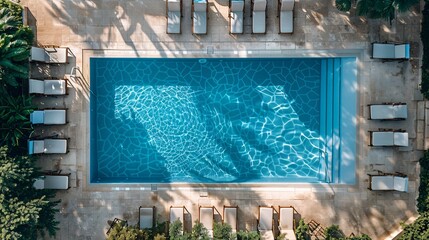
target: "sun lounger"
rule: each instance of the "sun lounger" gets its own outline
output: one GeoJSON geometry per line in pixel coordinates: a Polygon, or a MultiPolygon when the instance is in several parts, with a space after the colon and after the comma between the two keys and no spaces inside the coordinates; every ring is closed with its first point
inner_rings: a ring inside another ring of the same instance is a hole
{"type": "Polygon", "coordinates": [[[266,13],[267,1],[265,0],[252,0],[251,6],[252,26],[252,33],[266,33],[266,13]]]}
{"type": "Polygon", "coordinates": [[[369,189],[375,191],[392,190],[404,192],[408,192],[408,178],[405,174],[399,173],[386,173],[380,172],[377,174],[368,174],[370,179],[369,180],[369,189]]]}
{"type": "Polygon", "coordinates": [[[170,209],[170,215],[169,220],[170,224],[178,220],[179,221],[182,223],[182,234],[183,234],[185,226],[184,225],[184,219],[185,207],[175,207],[171,206],[170,209]]]}
{"type": "Polygon", "coordinates": [[[207,30],[208,10],[208,4],[207,0],[192,0],[192,30],[193,34],[207,34],[207,30]]]}
{"type": "Polygon", "coordinates": [[[392,103],[390,104],[373,104],[369,105],[370,111],[370,115],[369,119],[374,120],[405,120],[407,117],[407,104],[405,103],[392,103]]]}
{"type": "Polygon", "coordinates": [[[200,205],[199,210],[199,220],[200,222],[208,231],[209,238],[212,239],[213,237],[214,219],[214,207],[201,207],[200,205]]]}
{"type": "Polygon", "coordinates": [[[29,140],[28,143],[28,150],[30,155],[35,154],[64,154],[68,152],[68,139],[54,138],[46,138],[48,139],[34,140],[29,140]]]}
{"type": "Polygon", "coordinates": [[[229,3],[229,33],[234,34],[242,34],[244,31],[244,0],[230,0],[229,3]]]}
{"type": "Polygon", "coordinates": [[[36,61],[40,62],[57,64],[62,63],[68,63],[68,58],[69,48],[65,47],[57,47],[53,46],[51,47],[47,47],[43,48],[33,47],[31,49],[30,61],[36,61]]]}
{"type": "Polygon", "coordinates": [[[67,109],[45,109],[43,110],[37,110],[30,113],[30,122],[35,125],[39,124],[48,125],[60,125],[68,123],[66,119],[67,109]]]}
{"type": "Polygon", "coordinates": [[[292,240],[296,240],[296,236],[294,230],[295,227],[294,222],[294,215],[295,209],[292,207],[279,207],[279,230],[280,234],[284,234],[286,235],[286,239],[292,240]]]}
{"type": "Polygon", "coordinates": [[[181,27],[182,7],[182,0],[167,0],[166,2],[166,6],[167,14],[166,12],[167,20],[167,33],[172,34],[180,34],[181,32],[181,27]]]}
{"type": "Polygon", "coordinates": [[[47,80],[29,79],[29,93],[31,94],[48,95],[64,95],[68,94],[67,89],[67,80],[65,79],[47,80]]]}
{"type": "Polygon", "coordinates": [[[273,225],[273,217],[274,209],[271,207],[261,207],[260,205],[259,209],[258,218],[258,230],[260,234],[261,240],[274,240],[273,225]]]}
{"type": "Polygon", "coordinates": [[[224,206],[223,211],[223,218],[224,216],[223,223],[225,224],[229,224],[231,227],[233,233],[236,233],[238,228],[238,207],[236,206],[224,206]]]}
{"type": "Polygon", "coordinates": [[[50,189],[65,190],[69,188],[70,188],[70,173],[66,174],[46,174],[39,178],[34,181],[33,186],[35,189],[50,189]]]}
{"type": "Polygon", "coordinates": [[[278,3],[279,26],[279,33],[293,33],[294,28],[293,27],[294,25],[293,20],[294,4],[294,0],[279,0],[278,3]]]}
{"type": "Polygon", "coordinates": [[[372,58],[378,59],[393,60],[408,60],[410,57],[410,44],[408,43],[399,44],[391,43],[372,43],[372,58]]]}
{"type": "Polygon", "coordinates": [[[400,146],[404,147],[408,146],[408,134],[407,132],[397,131],[370,131],[370,146],[400,146]]]}
{"type": "Polygon", "coordinates": [[[140,229],[152,229],[155,225],[155,207],[144,207],[140,206],[139,209],[139,221],[138,225],[140,229]]]}

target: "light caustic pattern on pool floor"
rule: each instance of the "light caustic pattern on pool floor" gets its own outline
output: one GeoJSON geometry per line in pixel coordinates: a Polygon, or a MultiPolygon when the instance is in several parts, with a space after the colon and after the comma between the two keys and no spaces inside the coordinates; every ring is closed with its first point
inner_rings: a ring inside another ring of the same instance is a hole
{"type": "Polygon", "coordinates": [[[304,178],[316,180],[323,166],[320,151],[324,142],[319,138],[320,104],[320,59],[209,59],[202,61],[195,59],[91,59],[91,68],[95,73],[95,79],[91,79],[91,84],[96,100],[96,123],[92,122],[91,127],[97,127],[96,152],[98,172],[97,176],[101,181],[130,182],[273,182],[297,181],[304,178]]]}

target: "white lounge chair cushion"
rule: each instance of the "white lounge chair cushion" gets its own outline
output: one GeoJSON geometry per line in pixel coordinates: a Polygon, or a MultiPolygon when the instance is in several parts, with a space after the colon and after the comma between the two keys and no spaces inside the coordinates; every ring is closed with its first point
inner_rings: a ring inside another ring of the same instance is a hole
{"type": "Polygon", "coordinates": [[[65,124],[66,122],[66,110],[62,109],[57,109],[55,110],[44,110],[44,124],[50,125],[61,124],[65,124]]]}
{"type": "Polygon", "coordinates": [[[45,149],[44,140],[29,140],[28,143],[28,150],[30,155],[33,154],[40,154],[45,152],[45,149]]]}
{"type": "Polygon", "coordinates": [[[370,105],[370,118],[375,120],[380,119],[394,119],[401,118],[406,119],[407,117],[407,104],[393,105],[379,104],[381,105],[370,105]]]}
{"type": "Polygon", "coordinates": [[[265,33],[266,31],[266,12],[264,11],[255,11],[253,12],[252,25],[252,29],[253,33],[265,33]]]}
{"type": "Polygon", "coordinates": [[[53,48],[45,48],[45,50],[49,58],[48,61],[50,63],[67,63],[68,52],[68,48],[64,48],[57,47],[53,48]]]}
{"type": "Polygon", "coordinates": [[[207,0],[193,0],[194,2],[194,11],[197,12],[206,12],[207,10],[207,0]]]}
{"type": "Polygon", "coordinates": [[[30,114],[30,122],[33,124],[44,124],[44,111],[42,110],[38,110],[36,111],[35,111],[31,113],[30,114]]]}
{"type": "Polygon", "coordinates": [[[394,144],[394,133],[392,132],[372,132],[372,145],[375,146],[393,146],[394,144]]]}
{"type": "Polygon", "coordinates": [[[280,208],[280,213],[279,228],[282,230],[293,230],[293,208],[287,207],[284,207],[280,208]]]}
{"type": "Polygon", "coordinates": [[[37,178],[33,184],[33,187],[36,189],[45,189],[44,184],[45,186],[44,182],[46,181],[42,178],[38,178],[38,180],[37,178]]]}
{"type": "Polygon", "coordinates": [[[62,95],[66,94],[66,90],[67,86],[66,85],[66,81],[62,79],[58,80],[44,80],[44,94],[49,95],[62,95]]]}
{"type": "Polygon", "coordinates": [[[276,239],[274,237],[273,231],[271,230],[261,230],[259,231],[260,233],[260,239],[263,240],[272,240],[276,239]]]}
{"type": "Polygon", "coordinates": [[[284,234],[285,235],[285,239],[290,240],[296,240],[296,236],[294,230],[282,230],[284,229],[280,230],[280,234],[284,234]]]}
{"type": "Polygon", "coordinates": [[[194,11],[193,16],[193,28],[194,26],[193,32],[196,34],[206,34],[207,32],[207,15],[206,11],[194,11]]]}
{"type": "Polygon", "coordinates": [[[272,223],[273,219],[273,208],[267,207],[261,207],[259,211],[260,211],[259,227],[258,225],[259,230],[268,230],[272,231],[273,227],[272,223]]]}
{"type": "Polygon", "coordinates": [[[181,31],[181,13],[178,11],[173,11],[175,12],[170,11],[168,12],[167,27],[167,33],[180,33],[181,31]]]}
{"type": "Polygon", "coordinates": [[[402,146],[404,147],[408,146],[408,133],[406,132],[395,132],[394,135],[394,146],[402,146]]]}
{"type": "Polygon", "coordinates": [[[392,175],[388,175],[384,176],[372,176],[371,179],[371,189],[374,190],[394,190],[394,176],[392,175]]]}
{"type": "Polygon", "coordinates": [[[39,94],[44,94],[44,81],[42,80],[33,79],[29,79],[29,93],[32,94],[32,93],[39,94]]]}
{"type": "Polygon", "coordinates": [[[182,234],[184,230],[184,208],[182,207],[173,207],[171,208],[170,209],[170,223],[172,223],[178,220],[182,223],[182,234]]]}
{"type": "Polygon", "coordinates": [[[410,45],[408,44],[398,44],[400,45],[385,43],[374,43],[373,46],[373,58],[390,59],[401,59],[406,58],[407,60],[410,56],[409,52],[410,50],[410,45]]]}
{"type": "Polygon", "coordinates": [[[230,11],[233,12],[243,12],[244,10],[244,0],[232,0],[231,3],[230,11]]]}
{"type": "Polygon", "coordinates": [[[168,11],[173,12],[180,12],[181,10],[180,0],[168,0],[168,11]]]}
{"type": "Polygon", "coordinates": [[[153,217],[154,211],[153,213],[153,208],[140,208],[139,225],[140,229],[151,228],[153,227],[153,217]]]}
{"type": "Polygon", "coordinates": [[[280,32],[283,33],[293,33],[293,25],[294,27],[293,20],[293,11],[281,11],[280,14],[280,32]]]}
{"type": "Polygon", "coordinates": [[[404,177],[394,176],[394,190],[399,191],[407,192],[408,190],[408,177],[404,177]]]}
{"type": "Polygon", "coordinates": [[[264,12],[266,11],[267,1],[265,0],[254,0],[253,11],[264,11],[264,12]]]}
{"type": "Polygon", "coordinates": [[[50,154],[51,153],[67,153],[67,140],[65,139],[44,139],[44,144],[45,146],[44,153],[50,154]]]}
{"type": "Polygon", "coordinates": [[[45,50],[46,49],[35,47],[31,47],[31,49],[30,60],[32,61],[49,62],[49,57],[45,50]]]}
{"type": "Polygon", "coordinates": [[[229,224],[231,227],[233,232],[235,232],[238,230],[236,229],[237,223],[237,208],[233,208],[229,207],[227,208],[225,208],[224,215],[224,223],[229,224]]]}
{"type": "Polygon", "coordinates": [[[213,230],[213,223],[214,215],[213,208],[207,208],[203,207],[201,208],[200,209],[200,222],[208,231],[213,230]]]}
{"type": "Polygon", "coordinates": [[[68,189],[69,187],[69,175],[45,175],[44,178],[44,189],[55,189],[59,190],[64,189],[68,189]]]}
{"type": "Polygon", "coordinates": [[[244,16],[243,12],[231,12],[230,15],[231,22],[230,31],[232,33],[243,33],[244,25],[244,20],[243,16],[244,16]]]}
{"type": "Polygon", "coordinates": [[[281,0],[281,6],[280,10],[283,11],[293,11],[294,7],[294,5],[295,1],[293,0],[281,0]]]}

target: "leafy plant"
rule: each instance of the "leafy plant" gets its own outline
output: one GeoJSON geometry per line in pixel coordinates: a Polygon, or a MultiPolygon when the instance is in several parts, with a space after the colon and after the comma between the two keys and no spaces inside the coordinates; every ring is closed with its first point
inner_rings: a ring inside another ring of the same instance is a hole
{"type": "Polygon", "coordinates": [[[344,239],[345,237],[344,233],[341,230],[338,225],[333,225],[325,229],[325,239],[328,240],[333,240],[344,239]]]}
{"type": "Polygon", "coordinates": [[[300,219],[299,223],[295,231],[295,232],[297,239],[298,240],[310,240],[311,238],[311,236],[309,231],[309,227],[304,221],[304,219],[300,219]]]}
{"type": "Polygon", "coordinates": [[[254,231],[240,231],[238,232],[237,233],[237,240],[259,240],[260,238],[258,232],[254,231]]]}
{"type": "Polygon", "coordinates": [[[416,240],[424,240],[429,239],[429,212],[423,212],[415,221],[415,222],[409,225],[405,226],[401,236],[400,235],[399,240],[407,240],[411,239],[416,240]]]}
{"type": "Polygon", "coordinates": [[[208,240],[210,239],[208,234],[208,230],[200,223],[196,220],[192,229],[191,238],[193,240],[208,240]]]}
{"type": "Polygon", "coordinates": [[[215,223],[214,225],[213,232],[213,236],[215,240],[230,240],[235,239],[232,233],[232,227],[228,224],[219,223],[215,223]]]}
{"type": "Polygon", "coordinates": [[[420,178],[419,195],[417,201],[417,206],[419,213],[421,213],[428,212],[429,208],[429,150],[426,150],[422,158],[420,158],[419,162],[421,167],[420,174],[420,178]]]}
{"type": "Polygon", "coordinates": [[[181,221],[177,220],[170,224],[169,229],[169,235],[170,239],[175,240],[175,239],[179,239],[183,236],[183,232],[182,229],[183,229],[181,221]]]}
{"type": "Polygon", "coordinates": [[[352,3],[351,0],[336,0],[335,3],[336,8],[341,11],[349,11],[351,8],[352,3]]]}

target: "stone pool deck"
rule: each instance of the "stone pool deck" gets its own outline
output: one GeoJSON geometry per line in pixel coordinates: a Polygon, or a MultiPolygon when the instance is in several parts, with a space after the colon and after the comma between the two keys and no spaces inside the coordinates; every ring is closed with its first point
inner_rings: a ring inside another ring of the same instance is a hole
{"type": "Polygon", "coordinates": [[[65,107],[69,108],[68,125],[64,127],[38,128],[36,134],[71,137],[70,152],[66,155],[40,157],[39,164],[45,170],[59,170],[72,173],[72,188],[67,191],[59,191],[57,197],[62,200],[58,217],[60,229],[55,239],[104,239],[109,221],[116,217],[128,220],[130,225],[138,222],[138,206],[156,206],[159,221],[166,221],[170,205],[184,205],[190,212],[186,219],[188,230],[198,217],[198,205],[214,205],[221,214],[223,205],[239,205],[239,229],[256,230],[257,209],[259,205],[272,206],[294,206],[298,213],[297,218],[313,219],[325,226],[338,223],[347,235],[365,233],[376,239],[390,239],[400,227],[400,223],[416,217],[416,200],[418,189],[418,161],[428,144],[428,122],[429,106],[419,92],[421,45],[419,37],[421,16],[421,6],[399,15],[391,24],[381,20],[368,20],[353,13],[341,13],[335,9],[333,0],[318,1],[308,0],[296,1],[294,16],[294,34],[278,35],[277,1],[269,0],[267,15],[267,34],[259,35],[251,34],[250,1],[246,1],[245,16],[245,33],[241,35],[228,35],[228,0],[209,0],[208,34],[204,36],[191,35],[191,0],[183,1],[182,35],[166,35],[165,1],[147,0],[132,1],[124,0],[63,1],[57,0],[22,0],[21,4],[29,8],[28,24],[35,29],[37,44],[68,46],[72,53],[69,64],[60,66],[32,65],[32,76],[69,77],[70,83],[69,96],[54,98],[36,98],[35,103],[42,107],[65,107]],[[139,56],[149,53],[162,55],[188,51],[200,54],[227,51],[240,51],[246,55],[250,51],[282,53],[285,57],[313,52],[322,55],[341,52],[358,52],[359,113],[356,119],[358,128],[357,184],[352,186],[322,184],[228,185],[214,187],[202,184],[197,186],[175,185],[124,185],[113,188],[108,186],[88,186],[87,181],[89,154],[88,124],[89,110],[89,92],[88,71],[85,59],[94,50],[105,50],[104,55],[114,54],[139,56]],[[410,177],[409,193],[368,191],[368,174],[377,170],[405,173],[410,177]],[[411,60],[403,62],[384,62],[370,58],[371,44],[375,41],[411,42],[411,60]],[[405,129],[409,133],[410,147],[402,148],[368,148],[369,139],[368,132],[379,128],[405,129]],[[368,103],[406,102],[409,108],[407,121],[382,122],[368,120],[368,103]],[[75,72],[74,67],[78,67],[82,72],[75,72]]]}

